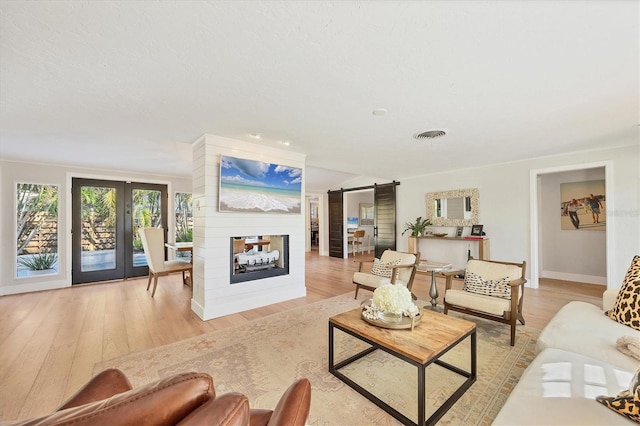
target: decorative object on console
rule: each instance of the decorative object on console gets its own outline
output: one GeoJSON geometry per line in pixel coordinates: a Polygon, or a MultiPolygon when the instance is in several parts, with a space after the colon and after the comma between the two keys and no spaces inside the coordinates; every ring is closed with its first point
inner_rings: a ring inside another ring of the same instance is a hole
{"type": "Polygon", "coordinates": [[[471,231],[470,235],[473,236],[483,236],[483,225],[481,225],[475,224],[477,225],[473,225],[471,231]]]}
{"type": "Polygon", "coordinates": [[[456,229],[456,237],[462,237],[463,232],[464,228],[463,226],[457,226],[456,229]]]}
{"type": "Polygon", "coordinates": [[[432,224],[429,218],[422,219],[422,217],[417,217],[414,223],[408,222],[405,223],[405,228],[401,235],[404,235],[407,231],[411,230],[411,236],[417,237],[423,235],[426,229],[426,227],[432,224]]]}

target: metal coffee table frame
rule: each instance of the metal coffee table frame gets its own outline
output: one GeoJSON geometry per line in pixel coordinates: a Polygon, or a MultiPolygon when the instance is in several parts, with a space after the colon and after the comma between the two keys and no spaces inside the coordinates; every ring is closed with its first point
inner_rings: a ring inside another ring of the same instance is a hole
{"type": "Polygon", "coordinates": [[[476,327],[454,342],[445,350],[423,364],[417,362],[391,349],[381,345],[361,335],[334,323],[329,320],[329,371],[352,388],[388,413],[396,419],[406,425],[433,425],[444,415],[476,380],[477,374],[476,327]],[[340,372],[340,369],[378,349],[382,350],[415,366],[418,374],[418,422],[416,423],[392,407],[340,372]],[[425,421],[426,369],[432,362],[466,378],[463,384],[425,421]],[[372,346],[336,364],[334,358],[334,332],[336,328],[372,346]],[[471,340],[471,372],[467,371],[440,360],[441,357],[469,336],[471,340]]]}

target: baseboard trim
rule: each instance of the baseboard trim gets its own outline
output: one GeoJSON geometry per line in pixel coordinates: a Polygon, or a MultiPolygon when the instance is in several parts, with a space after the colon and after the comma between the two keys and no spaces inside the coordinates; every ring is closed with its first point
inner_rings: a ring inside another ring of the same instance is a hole
{"type": "Polygon", "coordinates": [[[606,277],[593,276],[552,271],[542,271],[540,278],[547,278],[554,279],[577,282],[598,285],[607,285],[607,281],[606,277]]]}
{"type": "Polygon", "coordinates": [[[0,296],[32,292],[49,290],[65,288],[71,286],[64,280],[56,280],[54,281],[47,281],[41,282],[20,284],[14,285],[4,286],[0,286],[0,296]]]}

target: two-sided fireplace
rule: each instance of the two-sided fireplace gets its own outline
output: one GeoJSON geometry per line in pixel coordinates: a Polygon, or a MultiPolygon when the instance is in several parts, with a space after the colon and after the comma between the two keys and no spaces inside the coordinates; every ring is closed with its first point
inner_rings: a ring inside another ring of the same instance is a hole
{"type": "Polygon", "coordinates": [[[242,236],[230,238],[230,283],[236,283],[243,282],[284,275],[289,275],[289,235],[261,235],[259,236],[242,236]]]}

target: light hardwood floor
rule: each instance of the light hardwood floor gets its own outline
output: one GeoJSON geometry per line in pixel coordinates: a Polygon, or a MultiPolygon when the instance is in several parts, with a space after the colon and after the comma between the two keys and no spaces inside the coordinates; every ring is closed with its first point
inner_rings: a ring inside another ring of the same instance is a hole
{"type": "MultiPolygon", "coordinates": [[[[0,297],[0,420],[25,419],[49,413],[87,381],[92,376],[94,364],[120,356],[174,342],[197,335],[240,324],[268,315],[354,291],[351,278],[358,265],[355,260],[372,258],[366,254],[345,260],[318,256],[316,251],[306,255],[306,297],[263,307],[204,322],[190,310],[191,290],[183,285],[179,274],[161,278],[155,298],[146,291],[146,278],[80,286],[64,289],[0,297]]],[[[601,296],[606,287],[553,280],[542,280],[539,289],[525,289],[524,314],[527,326],[541,329],[562,306],[573,300],[581,300],[601,306],[601,296]]],[[[414,284],[414,294],[427,301],[430,277],[418,275],[414,284]]],[[[438,284],[441,302],[445,283],[439,279],[438,284]]],[[[369,292],[363,290],[358,298],[364,299],[371,296],[369,292]]]]}

